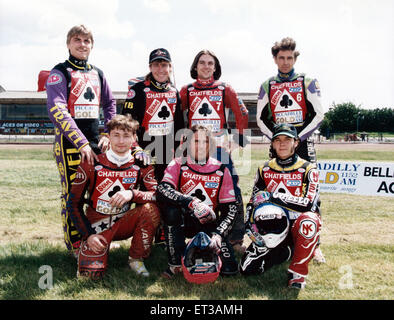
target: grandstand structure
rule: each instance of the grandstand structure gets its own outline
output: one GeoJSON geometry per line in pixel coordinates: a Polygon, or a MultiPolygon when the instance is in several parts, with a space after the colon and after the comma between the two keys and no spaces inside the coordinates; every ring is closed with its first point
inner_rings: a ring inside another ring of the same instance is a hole
{"type": "MultiPolygon", "coordinates": [[[[46,104],[47,100],[46,91],[34,92],[36,91],[6,91],[0,85],[0,135],[54,135],[54,127],[48,116],[46,104]]],[[[237,93],[243,101],[249,112],[249,127],[252,131],[253,136],[261,135],[260,131],[257,126],[256,119],[257,93],[237,93]]],[[[117,110],[119,114],[128,92],[116,91],[113,94],[117,102],[117,110]]],[[[229,122],[230,128],[235,128],[235,124],[234,115],[230,111],[229,118],[229,122]]],[[[101,109],[100,122],[100,127],[103,128],[103,115],[101,109]]]]}

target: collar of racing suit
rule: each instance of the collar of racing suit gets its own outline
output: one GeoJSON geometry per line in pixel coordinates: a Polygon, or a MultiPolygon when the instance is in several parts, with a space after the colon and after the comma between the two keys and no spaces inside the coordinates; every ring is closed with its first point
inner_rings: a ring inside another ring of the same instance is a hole
{"type": "Polygon", "coordinates": [[[208,163],[209,159],[209,157],[206,159],[198,161],[199,160],[192,158],[194,157],[188,156],[187,161],[190,164],[200,166],[204,166],[208,163]]]}
{"type": "Polygon", "coordinates": [[[70,54],[69,59],[68,59],[70,63],[74,65],[78,68],[83,69],[87,69],[89,66],[87,62],[87,60],[81,60],[76,58],[70,54]]]}
{"type": "Polygon", "coordinates": [[[288,167],[293,165],[297,162],[298,158],[298,156],[295,152],[293,155],[286,159],[281,159],[277,157],[276,160],[277,163],[282,167],[288,167]]]}
{"type": "Polygon", "coordinates": [[[196,171],[202,173],[209,173],[213,171],[218,169],[221,165],[221,162],[220,162],[216,159],[212,157],[208,157],[208,159],[206,159],[206,162],[197,162],[189,155],[188,154],[186,161],[187,166],[196,171]]]}
{"type": "Polygon", "coordinates": [[[131,150],[129,150],[127,154],[125,156],[121,156],[117,155],[111,148],[107,151],[106,150],[106,155],[109,161],[115,164],[119,167],[129,162],[133,157],[131,154],[131,150]]]}
{"type": "Polygon", "coordinates": [[[215,81],[214,77],[212,76],[210,79],[206,80],[205,80],[198,78],[197,79],[196,83],[198,87],[208,87],[212,85],[215,81]]]}
{"type": "Polygon", "coordinates": [[[281,81],[285,82],[287,81],[291,81],[289,80],[293,77],[294,73],[294,68],[288,73],[283,73],[278,70],[278,77],[281,81]]]}
{"type": "Polygon", "coordinates": [[[158,89],[163,90],[168,88],[170,82],[168,81],[162,83],[157,81],[152,77],[151,82],[151,84],[157,88],[158,89]]]}

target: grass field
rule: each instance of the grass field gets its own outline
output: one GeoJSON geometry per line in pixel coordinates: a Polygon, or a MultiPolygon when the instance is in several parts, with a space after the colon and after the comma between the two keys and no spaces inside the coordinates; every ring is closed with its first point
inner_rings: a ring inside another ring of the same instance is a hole
{"type": "MultiPolygon", "coordinates": [[[[152,275],[147,279],[142,279],[134,275],[127,267],[128,240],[120,242],[120,248],[111,251],[109,259],[109,269],[104,281],[98,282],[76,278],[76,260],[66,251],[62,238],[60,211],[60,187],[58,174],[50,147],[46,146],[22,147],[7,147],[0,144],[0,299],[7,300],[32,299],[63,299],[154,300],[158,299],[183,300],[199,299],[218,300],[266,300],[277,299],[294,300],[349,299],[356,300],[377,299],[392,300],[394,296],[394,198],[330,194],[322,194],[323,224],[321,246],[327,260],[327,264],[319,265],[311,264],[307,288],[299,292],[286,288],[286,276],[287,264],[277,266],[260,276],[220,278],[214,283],[206,285],[192,285],[181,276],[171,281],[159,278],[166,265],[166,253],[161,246],[154,246],[151,257],[145,262],[152,275]]],[[[394,161],[393,147],[361,148],[317,145],[319,159],[365,160],[394,161]]],[[[245,203],[249,198],[256,169],[267,157],[267,146],[253,147],[251,162],[242,160],[244,155],[235,156],[235,162],[240,175],[241,188],[245,203]]]]}

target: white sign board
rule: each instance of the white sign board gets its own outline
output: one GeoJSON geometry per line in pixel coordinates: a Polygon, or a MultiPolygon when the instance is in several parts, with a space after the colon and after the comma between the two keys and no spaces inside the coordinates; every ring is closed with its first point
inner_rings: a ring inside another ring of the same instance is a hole
{"type": "Polygon", "coordinates": [[[394,163],[372,162],[340,161],[330,160],[328,161],[318,161],[317,165],[319,170],[320,190],[321,192],[344,193],[362,195],[387,196],[394,197],[394,163]]]}

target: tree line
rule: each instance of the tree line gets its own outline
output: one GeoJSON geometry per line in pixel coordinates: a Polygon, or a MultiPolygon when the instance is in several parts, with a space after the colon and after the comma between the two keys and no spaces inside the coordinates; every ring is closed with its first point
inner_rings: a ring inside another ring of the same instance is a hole
{"type": "Polygon", "coordinates": [[[328,112],[326,112],[320,128],[321,134],[327,137],[334,133],[339,133],[376,132],[381,133],[385,132],[390,133],[394,133],[394,108],[362,109],[360,106],[356,107],[352,102],[348,102],[344,103],[338,104],[333,103],[328,112]]]}

